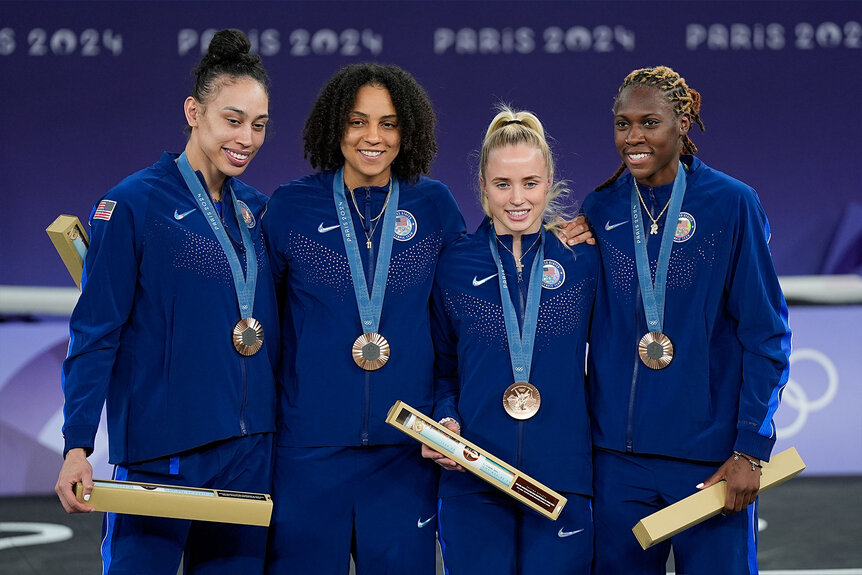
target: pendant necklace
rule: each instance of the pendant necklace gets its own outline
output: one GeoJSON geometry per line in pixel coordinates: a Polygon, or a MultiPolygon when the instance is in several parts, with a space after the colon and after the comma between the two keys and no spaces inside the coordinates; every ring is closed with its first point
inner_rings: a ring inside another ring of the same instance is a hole
{"type": "MultiPolygon", "coordinates": [[[[371,222],[375,222],[370,234],[366,232],[363,225],[363,232],[367,238],[366,246],[368,249],[372,249],[372,239],[378,225],[379,225],[381,216],[384,214],[390,198],[392,190],[392,180],[390,177],[389,188],[382,208],[379,214],[374,218],[369,221],[371,222]]],[[[355,198],[354,192],[351,188],[350,193],[353,204],[362,222],[366,221],[359,208],[355,198]]]]}
{"type": "Polygon", "coordinates": [[[522,259],[536,244],[541,236],[541,234],[539,234],[529,248],[523,252],[520,257],[516,257],[513,251],[506,246],[497,236],[498,243],[507,251],[512,255],[515,260],[517,272],[521,273],[523,269],[522,259]]]}
{"type": "Polygon", "coordinates": [[[658,231],[658,221],[668,207],[670,203],[670,197],[664,207],[658,215],[654,218],[645,203],[641,193],[638,187],[636,179],[633,178],[635,188],[638,194],[640,201],[647,213],[652,222],[650,229],[650,235],[657,235],[658,231]]]}

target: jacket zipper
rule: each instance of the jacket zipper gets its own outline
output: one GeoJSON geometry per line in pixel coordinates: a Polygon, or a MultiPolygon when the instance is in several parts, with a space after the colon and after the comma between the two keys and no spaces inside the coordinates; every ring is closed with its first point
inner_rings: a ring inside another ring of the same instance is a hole
{"type": "MultiPolygon", "coordinates": [[[[524,292],[524,279],[522,270],[517,270],[518,285],[520,326],[522,331],[524,321],[526,302],[524,292]]],[[[515,466],[519,468],[522,466],[523,444],[524,427],[525,421],[519,419],[518,424],[518,430],[516,456],[516,462],[515,466]]]]}
{"type": "MultiPolygon", "coordinates": [[[[364,405],[363,418],[361,432],[361,445],[366,447],[369,443],[369,434],[371,382],[371,372],[365,371],[364,405]]],[[[366,283],[370,290],[373,290],[374,269],[375,263],[374,250],[366,247],[367,255],[367,266],[365,270],[366,279],[366,283]]],[[[366,234],[370,231],[372,200],[371,188],[365,187],[365,218],[363,222],[363,227],[366,234]]]]}
{"type": "MultiPolygon", "coordinates": [[[[633,426],[634,412],[637,384],[637,380],[639,365],[639,359],[635,345],[635,358],[632,376],[627,415],[626,443],[625,448],[625,452],[633,452],[633,426]]],[[[639,325],[638,318],[638,314],[642,312],[640,304],[641,299],[640,286],[636,291],[635,322],[636,330],[639,325]]]]}
{"type": "Polygon", "coordinates": [[[240,422],[241,435],[244,436],[248,435],[246,420],[245,421],[248,395],[248,385],[246,364],[247,358],[243,357],[241,360],[241,367],[243,387],[241,410],[240,411],[240,422]]]}

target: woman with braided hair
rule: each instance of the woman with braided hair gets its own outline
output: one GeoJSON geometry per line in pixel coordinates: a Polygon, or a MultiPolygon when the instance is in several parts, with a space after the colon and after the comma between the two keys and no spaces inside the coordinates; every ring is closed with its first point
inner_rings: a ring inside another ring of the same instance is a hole
{"type": "Polygon", "coordinates": [[[623,161],[617,172],[584,200],[584,211],[594,227],[603,260],[591,331],[588,366],[594,452],[595,542],[594,574],[663,573],[672,546],[677,573],[756,574],[757,496],[760,483],[760,461],[769,459],[775,440],[773,417],[788,374],[790,339],[786,306],[768,249],[769,224],[754,189],[702,163],[688,134],[693,123],[704,129],[700,114],[700,95],[669,67],[634,70],[621,85],[613,107],[616,148],[623,161]],[[724,479],[728,486],[723,513],[643,552],[630,530],[641,518],[724,479]]]}

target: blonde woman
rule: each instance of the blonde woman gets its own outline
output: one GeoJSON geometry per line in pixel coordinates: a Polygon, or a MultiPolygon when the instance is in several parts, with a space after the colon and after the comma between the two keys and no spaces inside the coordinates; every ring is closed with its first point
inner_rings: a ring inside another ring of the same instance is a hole
{"type": "Polygon", "coordinates": [[[554,165],[541,122],[534,114],[503,108],[489,126],[480,155],[479,178],[481,202],[488,219],[476,232],[443,251],[438,265],[432,301],[432,325],[436,354],[435,419],[541,482],[566,495],[569,501],[559,519],[553,522],[504,495],[472,474],[465,474],[453,461],[423,447],[423,455],[445,468],[439,486],[438,531],[447,573],[539,574],[590,573],[594,532],[591,517],[591,449],[584,377],[585,349],[599,266],[597,249],[582,243],[570,249],[553,237],[551,222],[556,220],[562,185],[554,180],[554,165]]]}

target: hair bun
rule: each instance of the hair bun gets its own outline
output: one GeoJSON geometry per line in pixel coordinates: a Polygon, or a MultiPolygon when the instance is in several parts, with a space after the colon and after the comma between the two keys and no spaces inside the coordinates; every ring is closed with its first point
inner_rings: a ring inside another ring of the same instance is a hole
{"type": "Polygon", "coordinates": [[[215,33],[210,41],[207,52],[192,71],[194,82],[191,96],[201,102],[207,101],[221,86],[219,78],[223,76],[234,78],[249,77],[259,82],[265,89],[269,97],[269,78],[262,64],[259,54],[251,53],[251,43],[247,37],[242,31],[234,29],[224,29],[215,33]]]}
{"type": "Polygon", "coordinates": [[[251,48],[251,43],[244,33],[235,29],[225,29],[217,32],[210,41],[207,54],[205,58],[214,64],[230,61],[242,60],[244,56],[249,55],[251,48]]]}

